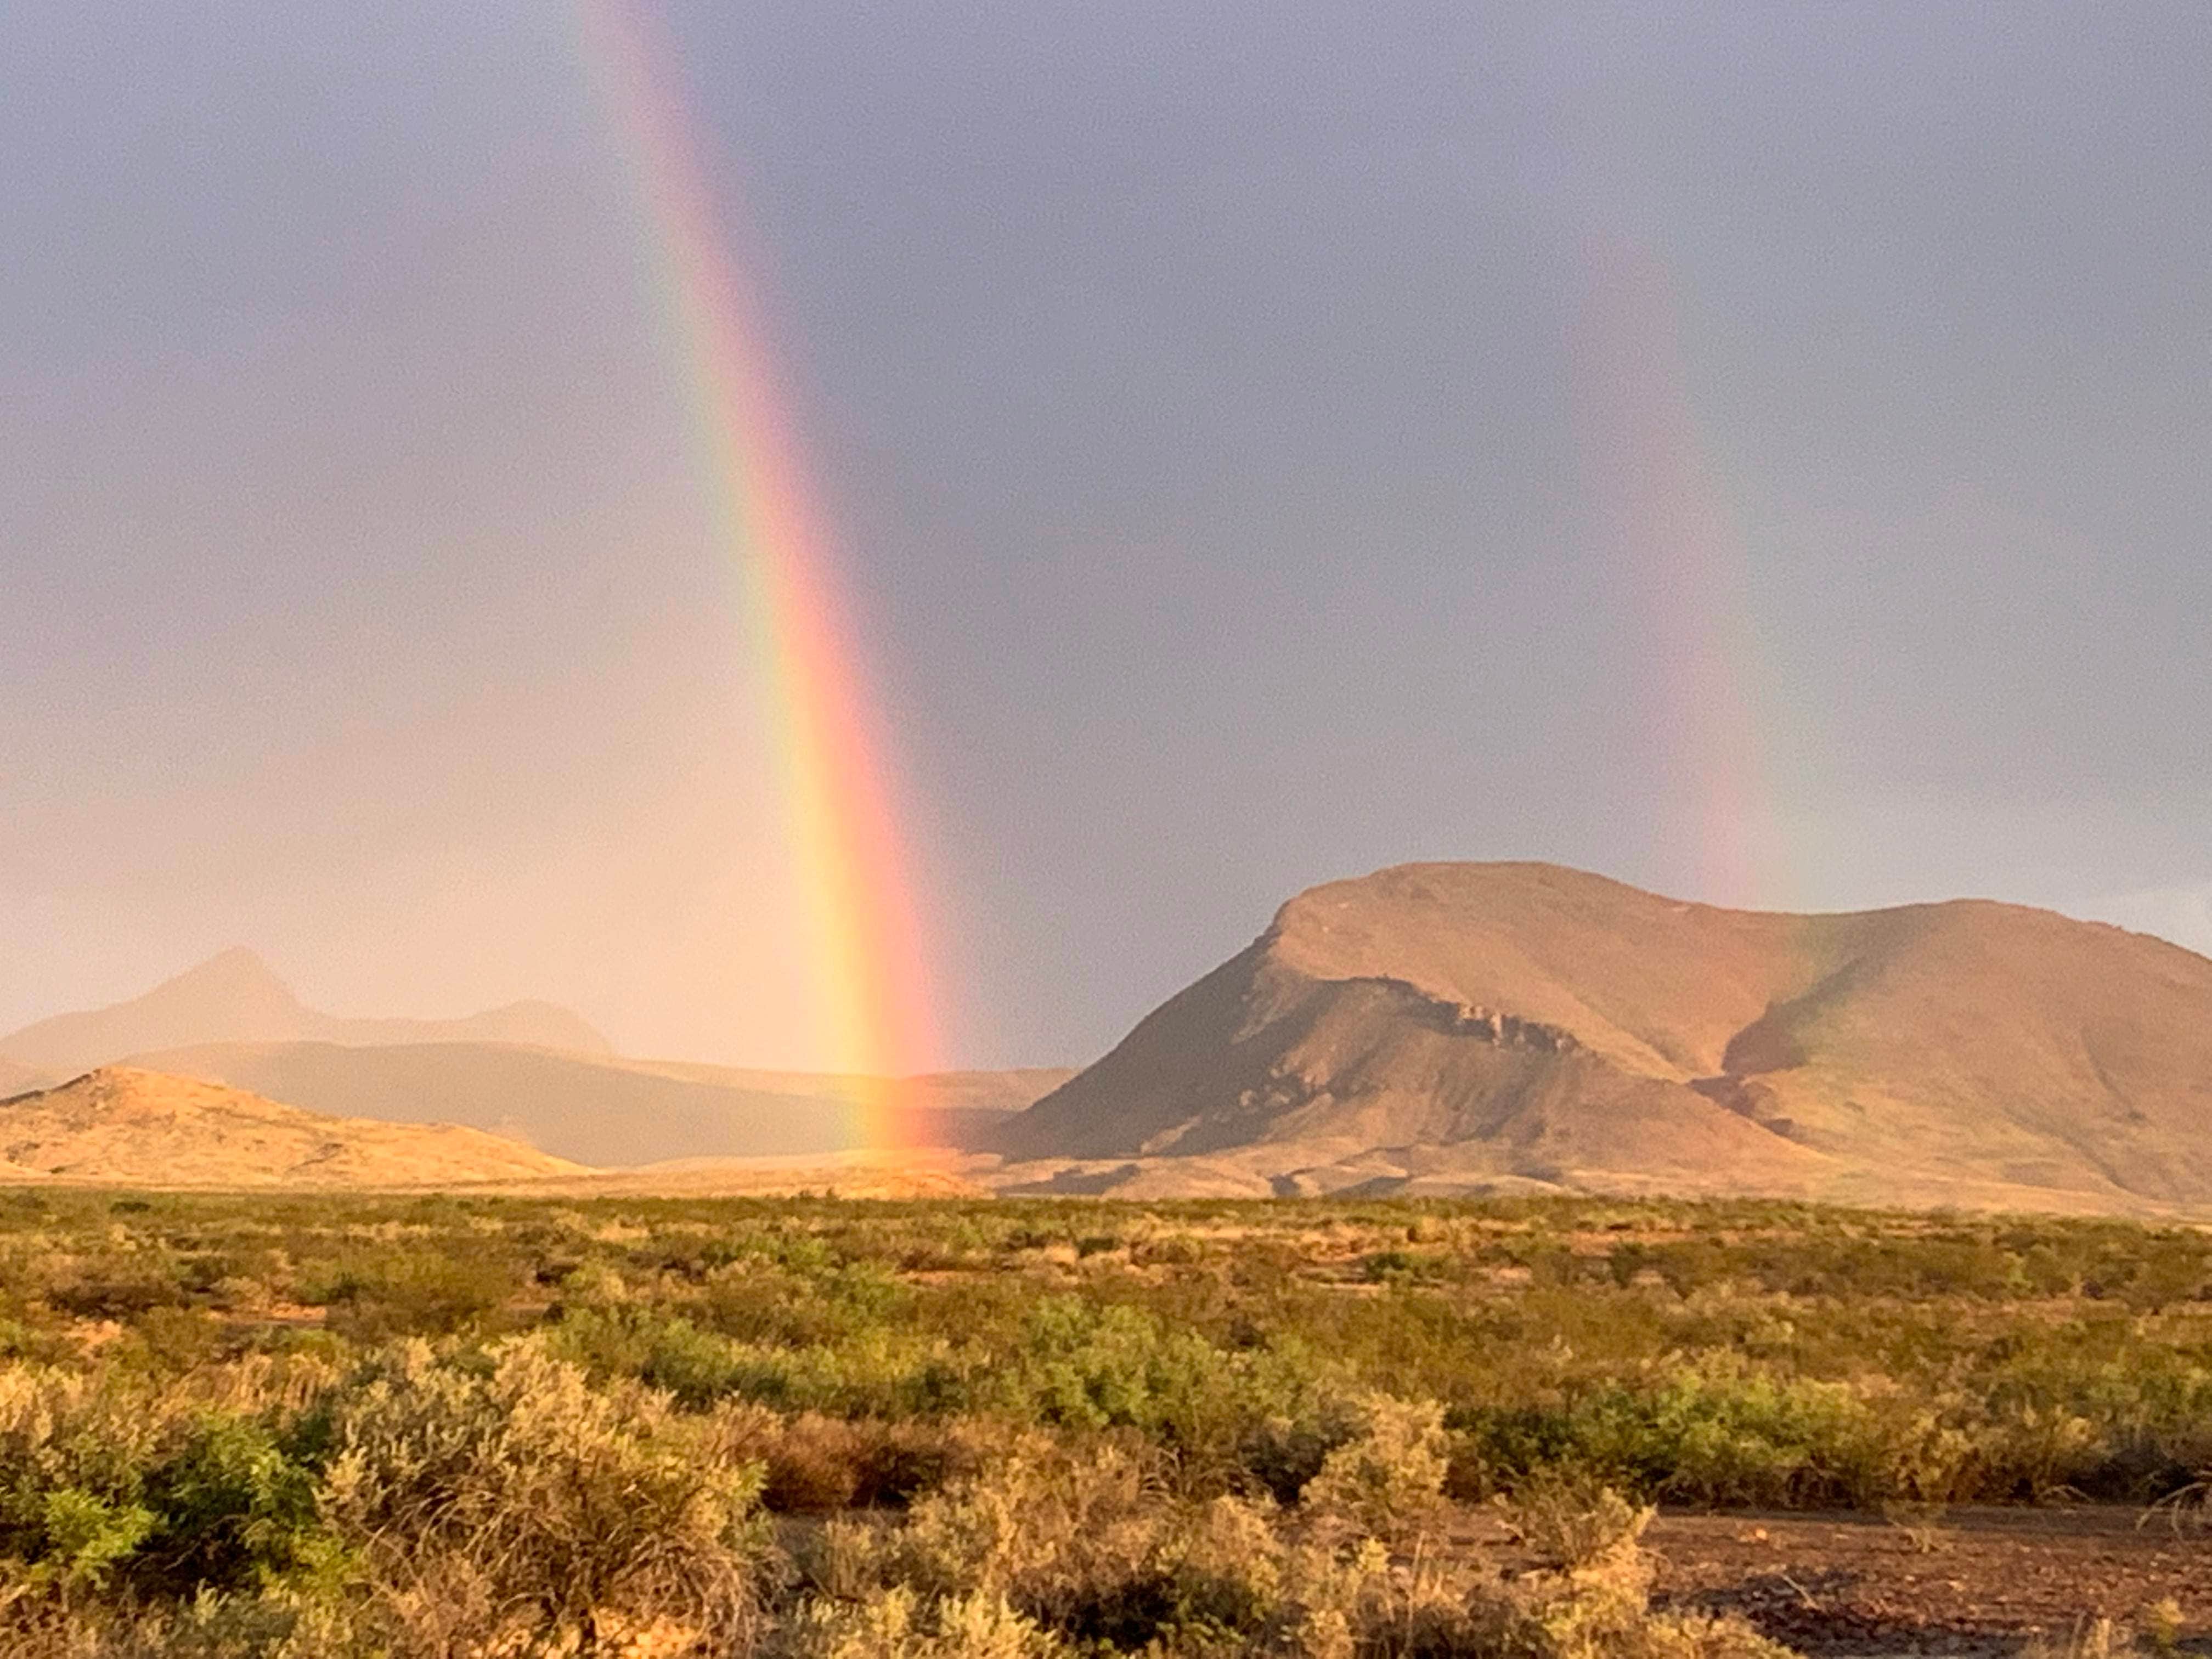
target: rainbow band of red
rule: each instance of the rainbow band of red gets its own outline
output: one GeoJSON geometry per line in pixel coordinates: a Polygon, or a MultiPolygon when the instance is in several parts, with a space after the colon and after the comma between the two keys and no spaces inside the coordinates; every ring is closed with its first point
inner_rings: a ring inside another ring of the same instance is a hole
{"type": "Polygon", "coordinates": [[[718,533],[741,574],[756,663],[766,692],[793,876],[802,889],[805,936],[793,945],[811,988],[820,1065],[857,1079],[857,1135],[869,1147],[909,1145],[893,1080],[933,1062],[934,1036],[909,868],[863,671],[834,599],[831,540],[782,410],[773,357],[707,173],[678,73],[653,21],[635,0],[580,0],[586,65],[603,93],[653,228],[661,301],[680,353],[718,533]]]}

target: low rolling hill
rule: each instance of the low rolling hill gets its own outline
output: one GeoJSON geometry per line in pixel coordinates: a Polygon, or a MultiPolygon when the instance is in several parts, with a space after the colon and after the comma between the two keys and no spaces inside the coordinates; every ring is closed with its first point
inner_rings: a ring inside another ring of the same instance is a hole
{"type": "Polygon", "coordinates": [[[2189,1209],[2212,1202],[2212,962],[2157,939],[2023,908],[1969,900],[1853,915],[1786,915],[1683,903],[1556,866],[1412,865],[1314,889],[1287,903],[1254,945],[1147,1017],[1112,1053],[1006,1126],[1002,1183],[1018,1189],[1112,1192],[1431,1191],[1567,1187],[2087,1209],[2189,1209]]]}
{"type": "MultiPolygon", "coordinates": [[[[868,1079],[623,1059],[583,1019],[550,1004],[526,1001],[453,1021],[337,1018],[309,1008],[251,951],[231,950],[123,1004],[49,1018],[0,1039],[0,1099],[114,1063],[237,1089],[315,1112],[396,1123],[454,1123],[498,1134],[580,1164],[615,1169],[682,1159],[823,1156],[857,1149],[863,1100],[883,1086],[868,1079]]],[[[897,1087],[909,1143],[962,1149],[988,1139],[1003,1121],[1071,1076],[1066,1070],[954,1073],[902,1080],[897,1087]]]]}
{"type": "Polygon", "coordinates": [[[580,1173],[576,1165],[482,1131],[451,1125],[403,1125],[319,1115],[233,1089],[119,1066],[96,1070],[61,1086],[0,1103],[0,1181],[60,1181],[102,1185],[234,1188],[268,1187],[415,1188],[551,1179],[580,1173]]]}
{"type": "MultiPolygon", "coordinates": [[[[319,1042],[208,1044],[135,1055],[133,1065],[244,1089],[315,1111],[397,1122],[450,1121],[501,1134],[580,1164],[617,1168],[683,1158],[782,1157],[845,1152],[857,1146],[861,1085],[853,1079],[627,1060],[485,1043],[441,1042],[362,1047],[319,1042]]],[[[903,1105],[916,1143],[957,1147],[980,1143],[1009,1116],[1068,1078],[1065,1071],[949,1073],[907,1080],[903,1105]]]]}

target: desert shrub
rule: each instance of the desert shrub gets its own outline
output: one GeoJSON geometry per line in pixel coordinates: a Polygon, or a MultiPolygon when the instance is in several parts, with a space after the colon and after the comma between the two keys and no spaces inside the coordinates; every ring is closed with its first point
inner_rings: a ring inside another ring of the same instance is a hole
{"type": "Polygon", "coordinates": [[[1320,1471],[1330,1454],[1362,1434],[1367,1419],[1357,1395],[1334,1388],[1316,1388],[1298,1415],[1272,1415],[1249,1427],[1239,1451],[1239,1462],[1252,1484],[1280,1504],[1293,1504],[1320,1471]]]}
{"type": "Polygon", "coordinates": [[[216,1358],[228,1343],[226,1328],[207,1311],[194,1308],[162,1305],[150,1308],[130,1325],[118,1358],[159,1375],[175,1376],[188,1373],[216,1358]]]}
{"type": "Polygon", "coordinates": [[[764,1641],[865,1654],[1011,1644],[1010,1651],[1158,1654],[1721,1654],[1741,1633],[1649,1616],[1632,1527],[1645,1502],[1801,1504],[2161,1498],[2212,1463],[2212,1236],[2120,1223],[1857,1215],[1793,1206],[1579,1200],[1168,1205],[173,1196],[117,1206],[107,1194],[0,1193],[0,1653],[393,1658],[564,1642],[694,1644],[752,1604],[764,1641]],[[1504,1492],[1540,1571],[1500,1592],[1478,1552],[1402,1549],[1446,1504],[1504,1492]],[[768,1510],[798,1565],[787,1582],[754,1551],[768,1510]]]}
{"type": "Polygon", "coordinates": [[[708,1328],[746,1343],[796,1347],[832,1344],[891,1322],[910,1298],[910,1292],[890,1273],[873,1264],[842,1264],[827,1257],[825,1253],[787,1246],[772,1267],[746,1261],[719,1267],[706,1276],[700,1299],[699,1318],[708,1328]]]}
{"type": "Polygon", "coordinates": [[[1088,1651],[1137,1651],[1148,1644],[1214,1641],[1263,1630],[1274,1607],[1280,1547],[1265,1511],[1231,1497],[1197,1504],[1175,1498],[1145,1458],[1109,1441],[1083,1452],[1032,1437],[996,1466],[917,1501],[904,1527],[859,1552],[842,1570],[848,1583],[856,1571],[888,1591],[912,1593],[929,1603],[980,1595],[1006,1606],[1037,1630],[1088,1651]]]}
{"type": "Polygon", "coordinates": [[[128,1320],[144,1315],[151,1309],[183,1307],[188,1298],[175,1261],[165,1252],[151,1250],[109,1250],[57,1263],[45,1291],[46,1300],[55,1309],[75,1318],[128,1320]]]}
{"type": "Polygon", "coordinates": [[[954,1480],[974,1477],[983,1468],[1005,1426],[950,1422],[836,1419],[809,1412],[789,1415],[750,1402],[734,1402],[722,1410],[715,1424],[718,1455],[759,1464],[763,1473],[761,1502],[771,1513],[824,1513],[844,1508],[902,1508],[954,1480]]]}
{"type": "Polygon", "coordinates": [[[788,1659],[1046,1659],[1066,1651],[1065,1646],[1008,1605],[1004,1597],[979,1594],[925,1601],[905,1586],[894,1586],[848,1603],[816,1601],[803,1607],[774,1645],[774,1652],[788,1659]]]}
{"type": "Polygon", "coordinates": [[[690,1407],[703,1407],[742,1388],[748,1375],[741,1357],[728,1340],[699,1328],[690,1322],[645,1306],[587,1306],[566,1313],[546,1338],[549,1352],[586,1365],[596,1377],[629,1377],[670,1394],[690,1407]]]}
{"type": "Polygon", "coordinates": [[[1328,1453],[1316,1473],[1300,1492],[1301,1505],[1319,1521],[1362,1535],[1396,1541],[1419,1532],[1434,1519],[1443,1503],[1442,1490],[1449,1462],[1441,1407],[1433,1401],[1407,1401],[1376,1394],[1364,1402],[1360,1431],[1328,1453]]]}
{"type": "Polygon", "coordinates": [[[0,1551],[28,1594],[105,1591],[135,1598],[260,1591],[306,1582],[329,1564],[315,1507],[316,1450],[311,1420],[264,1399],[249,1409],[210,1406],[122,1374],[85,1376],[19,1368],[0,1370],[0,1551]]]}
{"type": "Polygon", "coordinates": [[[1173,1267],[1191,1266],[1204,1260],[1205,1250],[1199,1242],[1184,1234],[1171,1233],[1143,1240],[1133,1247],[1132,1256],[1134,1262],[1141,1266],[1173,1267]]]}
{"type": "Polygon", "coordinates": [[[1136,1307],[1109,1304],[1103,1308],[1071,1297],[1038,1299],[1027,1317],[1018,1363],[1000,1378],[997,1400],[1007,1414],[1079,1431],[1122,1427],[1140,1431],[1173,1455],[1180,1480],[1193,1492],[1214,1492],[1250,1480],[1245,1456],[1285,1443],[1285,1436],[1268,1440],[1262,1431],[1272,1422],[1299,1423],[1313,1415],[1322,1398],[1318,1370],[1297,1346],[1224,1348],[1136,1307]]]}
{"type": "Polygon", "coordinates": [[[337,1564],[320,1525],[316,1496],[319,1472],[313,1434],[282,1436],[266,1422],[234,1414],[210,1414],[194,1425],[174,1451],[147,1473],[144,1500],[155,1519],[141,1547],[141,1583],[187,1596],[212,1590],[266,1589],[337,1564]]]}
{"type": "MultiPolygon", "coordinates": [[[[813,1580],[823,1588],[802,1606],[771,1650],[794,1654],[895,1655],[975,1651],[1032,1655],[1280,1656],[1282,1659],[1784,1659],[1740,1622],[1654,1614],[1648,1605],[1651,1565],[1635,1541],[1642,1515],[1626,1507],[1581,1524],[1572,1565],[1505,1580],[1480,1551],[1465,1550],[1402,1562],[1356,1525],[1333,1539],[1316,1539],[1303,1523],[1288,1526],[1268,1507],[1228,1497],[1194,1505],[1148,1486],[1139,1465],[1111,1455],[1075,1465],[1037,1442],[983,1477],[917,1505],[908,1527],[889,1534],[837,1531],[840,1567],[813,1580]]],[[[1410,1410],[1382,1437],[1431,1438],[1433,1413],[1410,1410]]]]}
{"type": "Polygon", "coordinates": [[[761,1502],[773,1513],[822,1513],[852,1507],[859,1500],[867,1438],[862,1428],[847,1420],[810,1413],[787,1416],[766,1407],[748,1405],[726,1419],[724,1443],[729,1455],[757,1463],[762,1471],[761,1502]]]}
{"type": "Polygon", "coordinates": [[[668,1392],[695,1409],[726,1399],[756,1401],[786,1412],[809,1411],[850,1416],[941,1415],[965,1408],[972,1397],[964,1366],[942,1344],[918,1333],[871,1327],[836,1343],[798,1346],[744,1343],[698,1326],[688,1316],[644,1304],[595,1302],[567,1308],[546,1336],[553,1352],[584,1366],[598,1378],[629,1377],[668,1392]]]}
{"type": "Polygon", "coordinates": [[[1449,1258],[1437,1254],[1410,1251],[1400,1248],[1370,1253],[1361,1260],[1359,1266],[1362,1278],[1370,1283],[1413,1283],[1443,1279],[1449,1265],[1449,1258]]]}
{"type": "Polygon", "coordinates": [[[1051,1616],[1092,1593],[1102,1569],[1140,1555],[1152,1540],[1147,1522],[1164,1490],[1160,1469],[1134,1448],[1107,1441],[1082,1449],[1031,1434],[1008,1446],[999,1463],[916,1502],[884,1560],[889,1572],[928,1593],[942,1595],[974,1589],[1013,1595],[1029,1611],[1051,1616]]]}
{"type": "Polygon", "coordinates": [[[356,1551],[385,1615],[411,1637],[435,1641],[452,1623],[591,1637],[609,1613],[669,1613],[716,1640],[735,1638],[753,1607],[757,1468],[708,1457],[661,1396],[630,1385],[593,1390],[581,1370],[552,1358],[529,1339],[502,1349],[490,1374],[438,1360],[420,1343],[409,1346],[344,1401],[334,1424],[333,1455],[321,1494],[324,1511],[340,1537],[356,1551]]]}
{"type": "Polygon", "coordinates": [[[475,1325],[504,1306],[518,1288],[520,1273],[507,1258],[479,1247],[447,1251],[413,1249],[363,1252],[340,1257],[301,1286],[301,1299],[327,1307],[329,1328],[358,1340],[374,1341],[398,1336],[448,1334],[475,1325]]]}
{"type": "Polygon", "coordinates": [[[1516,1491],[1506,1510],[1509,1524],[1520,1542],[1554,1570],[1577,1571],[1610,1559],[1639,1539],[1655,1513],[1650,1506],[1636,1504],[1588,1475],[1552,1473],[1528,1480],[1516,1491]]]}
{"type": "Polygon", "coordinates": [[[1880,1422],[1859,1393],[1846,1384],[1783,1377],[1723,1364],[1679,1368],[1649,1395],[1612,1394],[1591,1413],[1593,1460],[1598,1467],[1620,1466],[1632,1473],[1645,1490],[1708,1503],[1781,1504],[1856,1496],[1875,1489],[1887,1449],[1880,1422]]]}
{"type": "Polygon", "coordinates": [[[0,1555],[23,1566],[34,1585],[98,1586],[122,1570],[154,1532],[161,1519],[146,1500],[146,1472],[176,1431],[175,1413],[150,1401],[81,1375],[14,1366],[0,1372],[0,1555]]]}
{"type": "Polygon", "coordinates": [[[972,1478],[985,1465],[1004,1432],[1002,1425],[955,1420],[941,1422],[866,1421],[858,1461],[854,1505],[902,1507],[957,1479],[972,1478]]]}
{"type": "Polygon", "coordinates": [[[2000,1412],[1982,1425],[1974,1447],[1984,1496],[2039,1501],[2081,1496],[2083,1486],[2100,1486],[2112,1461],[2094,1421],[2062,1404],[2039,1404],[2029,1401],[2000,1412]]]}
{"type": "MultiPolygon", "coordinates": [[[[1906,1459],[1917,1458],[1918,1480],[1934,1487],[1948,1486],[1948,1472],[1932,1461],[1948,1444],[1931,1419],[1905,1426],[1850,1384],[1783,1377],[1722,1358],[1701,1365],[1678,1364],[1643,1386],[1609,1384],[1556,1407],[1465,1411],[1454,1417],[1462,1433],[1454,1449],[1453,1489],[1463,1495],[1518,1487],[1528,1474],[1577,1470],[1644,1494],[1706,1504],[1785,1505],[1865,1499],[1896,1486],[1906,1459]]],[[[1948,1492],[1916,1487],[1911,1495],[1941,1498],[1948,1492]]]]}

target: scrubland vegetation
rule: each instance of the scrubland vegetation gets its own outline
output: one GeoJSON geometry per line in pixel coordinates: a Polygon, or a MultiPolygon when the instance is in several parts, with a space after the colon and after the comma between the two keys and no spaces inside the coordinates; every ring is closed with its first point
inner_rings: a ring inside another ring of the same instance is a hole
{"type": "Polygon", "coordinates": [[[1651,1611],[1638,1535],[1649,1504],[1796,1505],[2161,1499],[2212,1468],[2212,1236],[2117,1223],[1875,1217],[1769,1204],[1562,1202],[1114,1205],[125,1196],[33,1190],[0,1196],[0,1643],[9,1655],[438,1656],[542,1654],[1371,1656],[1748,1656],[1776,1652],[1743,1626],[1651,1611]]]}

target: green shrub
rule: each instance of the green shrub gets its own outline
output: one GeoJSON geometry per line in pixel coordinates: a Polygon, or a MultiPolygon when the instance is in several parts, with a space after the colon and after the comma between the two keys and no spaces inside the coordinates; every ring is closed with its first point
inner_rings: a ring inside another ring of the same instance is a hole
{"type": "Polygon", "coordinates": [[[586,1366],[598,1377],[630,1377],[667,1392],[688,1406],[700,1407],[742,1389],[748,1373],[741,1352],[727,1340],[698,1328],[687,1319],[636,1306],[619,1305],[610,1307],[586,1307],[566,1314],[547,1337],[549,1351],[586,1366]]]}
{"type": "Polygon", "coordinates": [[[111,1251],[59,1263],[45,1294],[51,1306],[73,1317],[91,1320],[131,1320],[155,1310],[182,1307],[188,1298],[173,1260],[162,1251],[111,1251]]]}
{"type": "Polygon", "coordinates": [[[238,1415],[210,1414],[197,1425],[173,1454],[148,1472],[145,1499],[157,1519],[142,1544],[146,1571],[182,1596],[209,1589],[264,1589],[333,1564],[319,1522],[316,1496],[319,1472],[298,1443],[288,1448],[265,1425],[238,1415]]]}
{"type": "Polygon", "coordinates": [[[444,1335],[478,1324],[508,1302],[519,1288],[519,1273],[509,1260],[479,1248],[450,1252],[420,1249],[374,1251],[341,1256],[301,1288],[303,1300],[328,1307],[330,1328],[357,1340],[374,1341],[404,1335],[444,1335]]]}

